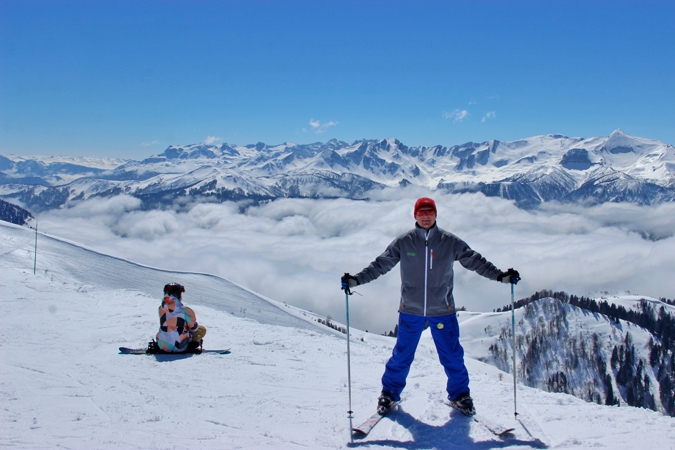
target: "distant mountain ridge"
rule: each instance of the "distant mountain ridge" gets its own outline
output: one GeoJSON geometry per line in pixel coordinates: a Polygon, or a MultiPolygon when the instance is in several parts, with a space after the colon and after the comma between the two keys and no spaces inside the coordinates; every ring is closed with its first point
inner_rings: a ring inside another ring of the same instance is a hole
{"type": "Polygon", "coordinates": [[[607,137],[571,138],[560,135],[537,136],[510,142],[491,141],[451,146],[408,147],[396,139],[361,140],[351,143],[335,140],[303,145],[288,143],[270,146],[263,143],[241,146],[231,144],[170,146],[163,152],[140,161],[100,160],[94,158],[46,163],[42,160],[0,156],[0,196],[33,211],[57,208],[71,202],[98,196],[107,197],[123,193],[139,198],[146,209],[171,207],[177,199],[191,198],[195,201],[214,201],[241,200],[266,201],[278,198],[336,198],[367,199],[374,191],[412,185],[445,192],[477,192],[513,200],[522,208],[532,208],[542,203],[554,201],[594,204],[609,202],[630,202],[649,205],[675,201],[675,147],[659,141],[632,136],[619,129],[607,137]]]}

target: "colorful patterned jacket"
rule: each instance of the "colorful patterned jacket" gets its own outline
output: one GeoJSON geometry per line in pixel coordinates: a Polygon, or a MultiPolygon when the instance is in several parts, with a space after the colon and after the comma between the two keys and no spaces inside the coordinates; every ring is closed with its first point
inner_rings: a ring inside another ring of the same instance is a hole
{"type": "Polygon", "coordinates": [[[181,301],[172,295],[166,295],[163,300],[159,309],[160,329],[156,336],[157,343],[162,350],[168,352],[184,352],[192,338],[192,334],[197,330],[198,325],[194,311],[190,308],[183,305],[181,301]]]}

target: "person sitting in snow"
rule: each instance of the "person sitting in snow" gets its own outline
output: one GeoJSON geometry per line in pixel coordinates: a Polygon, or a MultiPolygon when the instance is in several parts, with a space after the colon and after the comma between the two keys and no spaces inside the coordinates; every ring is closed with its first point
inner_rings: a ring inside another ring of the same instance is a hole
{"type": "Polygon", "coordinates": [[[190,352],[201,353],[202,340],[206,333],[206,328],[198,324],[194,310],[182,304],[182,295],[185,291],[185,287],[177,283],[173,282],[164,286],[164,297],[159,309],[160,328],[156,336],[155,352],[159,351],[171,353],[190,352]]]}

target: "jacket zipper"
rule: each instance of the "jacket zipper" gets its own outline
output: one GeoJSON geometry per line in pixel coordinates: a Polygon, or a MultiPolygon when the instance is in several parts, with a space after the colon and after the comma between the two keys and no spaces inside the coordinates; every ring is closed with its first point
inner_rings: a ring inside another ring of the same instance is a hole
{"type": "Polygon", "coordinates": [[[424,316],[428,315],[427,314],[427,306],[428,274],[427,266],[428,264],[428,254],[429,250],[428,245],[428,241],[429,231],[427,230],[425,234],[425,272],[424,295],[424,316]]]}

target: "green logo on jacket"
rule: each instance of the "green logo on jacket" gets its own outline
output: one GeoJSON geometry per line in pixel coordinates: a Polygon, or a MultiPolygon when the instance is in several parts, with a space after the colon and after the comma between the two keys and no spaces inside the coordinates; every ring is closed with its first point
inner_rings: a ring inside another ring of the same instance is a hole
{"type": "Polygon", "coordinates": [[[415,252],[407,252],[407,256],[411,256],[413,257],[415,256],[415,252]]]}

